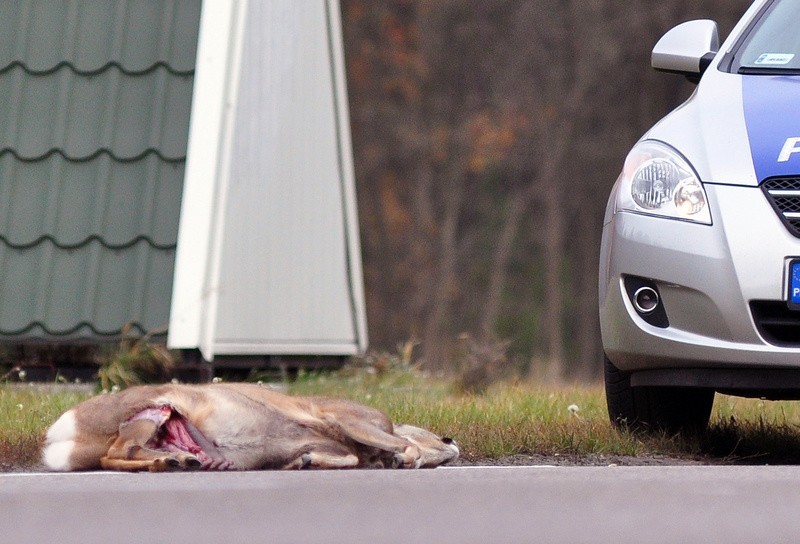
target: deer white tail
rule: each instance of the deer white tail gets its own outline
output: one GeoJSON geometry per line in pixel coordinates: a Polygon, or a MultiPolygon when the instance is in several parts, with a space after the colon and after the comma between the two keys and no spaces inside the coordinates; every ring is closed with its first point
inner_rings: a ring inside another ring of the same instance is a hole
{"type": "Polygon", "coordinates": [[[45,445],[43,452],[42,459],[45,465],[50,469],[56,471],[66,471],[71,470],[70,457],[75,446],[76,430],[76,418],[73,410],[69,410],[62,415],[50,428],[47,433],[45,445]]]}

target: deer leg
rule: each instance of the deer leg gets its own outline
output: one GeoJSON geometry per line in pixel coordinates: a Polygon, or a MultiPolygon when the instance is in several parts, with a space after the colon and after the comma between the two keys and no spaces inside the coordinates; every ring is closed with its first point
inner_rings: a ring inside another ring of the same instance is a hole
{"type": "Polygon", "coordinates": [[[322,452],[311,451],[302,455],[281,468],[284,470],[297,469],[338,469],[355,468],[359,465],[359,460],[357,456],[350,454],[343,456],[335,454],[330,454],[322,452]]]}
{"type": "Polygon", "coordinates": [[[154,421],[147,419],[135,419],[120,425],[118,436],[109,448],[107,454],[101,460],[101,466],[105,469],[112,470],[135,471],[147,470],[154,471],[162,471],[186,468],[200,468],[201,462],[194,455],[180,451],[174,451],[166,452],[152,449],[146,446],[159,430],[159,425],[154,421]]]}
{"type": "Polygon", "coordinates": [[[348,438],[358,443],[385,451],[393,453],[394,465],[398,468],[420,468],[420,451],[418,447],[408,440],[388,433],[376,426],[360,420],[345,418],[340,419],[331,414],[327,414],[327,419],[332,419],[335,423],[348,438]]]}
{"type": "Polygon", "coordinates": [[[282,467],[283,470],[296,469],[335,469],[356,468],[359,464],[359,458],[350,448],[336,442],[313,444],[302,450],[302,454],[298,454],[296,458],[282,467]]]}

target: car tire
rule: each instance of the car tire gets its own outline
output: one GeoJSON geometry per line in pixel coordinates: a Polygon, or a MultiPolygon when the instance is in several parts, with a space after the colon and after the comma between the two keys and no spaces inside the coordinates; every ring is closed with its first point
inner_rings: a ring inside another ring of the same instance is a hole
{"type": "Polygon", "coordinates": [[[637,431],[697,434],[705,431],[709,421],[715,393],[713,389],[659,386],[647,387],[630,387],[630,375],[620,370],[605,355],[605,385],[608,410],[611,421],[617,428],[637,431]]]}

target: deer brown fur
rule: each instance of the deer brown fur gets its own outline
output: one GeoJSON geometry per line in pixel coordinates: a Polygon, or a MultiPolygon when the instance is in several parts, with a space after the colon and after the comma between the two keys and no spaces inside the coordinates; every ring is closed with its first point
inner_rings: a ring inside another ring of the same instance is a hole
{"type": "Polygon", "coordinates": [[[104,469],[130,471],[159,471],[192,469],[225,470],[332,468],[410,468],[433,467],[455,460],[460,452],[452,440],[410,425],[396,425],[381,411],[349,400],[319,397],[288,396],[258,384],[233,384],[137,386],[114,394],[98,395],[65,412],[49,429],[43,451],[43,461],[51,470],[72,471],[104,469]]]}

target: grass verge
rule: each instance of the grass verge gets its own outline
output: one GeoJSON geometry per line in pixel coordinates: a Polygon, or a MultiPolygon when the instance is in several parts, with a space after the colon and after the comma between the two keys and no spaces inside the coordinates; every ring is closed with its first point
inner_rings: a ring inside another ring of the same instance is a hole
{"type": "Polygon", "coordinates": [[[66,386],[45,388],[31,385],[0,385],[0,470],[18,470],[33,467],[39,462],[39,452],[44,435],[48,427],[68,408],[89,397],[89,393],[71,389],[66,386]]]}
{"type": "Polygon", "coordinates": [[[608,424],[603,394],[599,387],[551,388],[527,384],[494,384],[482,395],[456,394],[449,382],[418,378],[410,374],[393,377],[374,377],[363,373],[350,376],[313,376],[309,379],[300,379],[290,387],[295,394],[341,396],[374,406],[386,412],[394,421],[411,423],[454,438],[458,443],[466,460],[473,460],[534,453],[542,455],[604,453],[635,455],[640,452],[640,441],[631,435],[618,433],[608,424]]]}
{"type": "Polygon", "coordinates": [[[373,374],[355,371],[348,374],[302,376],[290,388],[296,394],[343,396],[374,406],[385,411],[396,421],[413,423],[457,439],[466,461],[483,462],[518,455],[593,457],[614,461],[616,457],[666,458],[718,463],[800,464],[800,402],[776,402],[717,395],[708,433],[700,437],[685,437],[662,434],[643,435],[617,431],[609,422],[602,386],[553,387],[528,383],[496,383],[481,395],[465,395],[456,393],[452,382],[423,378],[412,372],[373,374]]]}
{"type": "MultiPolygon", "coordinates": [[[[372,369],[351,369],[331,374],[302,374],[288,387],[291,394],[338,396],[352,399],[385,410],[394,421],[414,424],[454,438],[459,443],[465,462],[490,462],[512,456],[560,456],[578,458],[595,456],[612,461],[617,457],[664,457],[672,459],[694,459],[714,463],[800,463],[800,403],[751,400],[718,395],[710,429],[706,436],[692,439],[663,435],[636,435],[617,431],[608,423],[602,387],[548,387],[526,383],[492,385],[483,395],[458,394],[450,381],[427,378],[410,370],[377,372],[372,369]]],[[[0,470],[25,470],[37,466],[41,442],[47,428],[64,410],[88,397],[91,393],[59,387],[45,388],[15,385],[0,385],[0,470]]]]}

